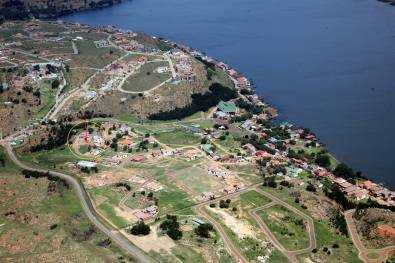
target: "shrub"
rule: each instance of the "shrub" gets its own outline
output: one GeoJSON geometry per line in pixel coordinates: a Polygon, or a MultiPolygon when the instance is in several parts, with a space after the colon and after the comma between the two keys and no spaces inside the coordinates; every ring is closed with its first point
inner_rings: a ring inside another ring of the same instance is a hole
{"type": "Polygon", "coordinates": [[[150,232],[150,227],[143,222],[144,221],[139,221],[138,223],[133,226],[130,230],[130,233],[133,235],[148,235],[150,232]]]}

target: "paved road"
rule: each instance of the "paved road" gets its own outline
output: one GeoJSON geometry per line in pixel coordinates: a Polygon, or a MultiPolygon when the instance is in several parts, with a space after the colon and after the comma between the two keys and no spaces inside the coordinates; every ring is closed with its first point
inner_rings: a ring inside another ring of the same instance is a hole
{"type": "Polygon", "coordinates": [[[386,259],[389,254],[395,252],[395,244],[394,246],[390,246],[380,249],[369,249],[365,247],[359,237],[353,216],[355,209],[347,210],[344,214],[347,224],[348,230],[350,234],[355,247],[358,249],[359,253],[359,258],[365,262],[368,263],[376,263],[385,262],[386,259]],[[376,253],[380,256],[376,259],[370,259],[368,256],[369,253],[376,253]]]}
{"type": "Polygon", "coordinates": [[[85,190],[79,181],[75,178],[69,175],[53,171],[43,170],[43,169],[31,167],[23,163],[18,159],[9,143],[5,141],[1,142],[1,144],[5,149],[11,160],[17,165],[23,169],[25,169],[42,172],[48,172],[52,175],[62,179],[68,182],[70,186],[74,189],[81,203],[82,207],[84,211],[87,216],[96,227],[131,255],[139,262],[146,263],[155,261],[149,257],[141,250],[136,246],[129,241],[126,237],[117,230],[111,228],[107,226],[101,221],[100,216],[96,212],[93,207],[91,202],[85,190]]]}

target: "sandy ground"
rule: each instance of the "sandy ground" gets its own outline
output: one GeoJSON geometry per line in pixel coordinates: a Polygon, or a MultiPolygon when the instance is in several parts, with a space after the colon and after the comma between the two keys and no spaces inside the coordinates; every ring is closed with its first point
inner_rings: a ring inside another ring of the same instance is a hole
{"type": "Polygon", "coordinates": [[[209,208],[211,211],[215,213],[221,217],[225,225],[231,229],[239,238],[250,237],[255,238],[255,232],[252,226],[244,221],[236,218],[225,211],[221,209],[217,208],[209,208]]]}
{"type": "Polygon", "coordinates": [[[151,226],[151,232],[149,235],[145,236],[137,236],[131,235],[122,230],[122,233],[131,241],[137,246],[146,252],[148,252],[152,250],[159,253],[164,250],[165,251],[171,254],[171,249],[176,245],[172,239],[165,235],[161,236],[158,236],[157,231],[157,225],[153,225],[155,226],[151,226]]]}

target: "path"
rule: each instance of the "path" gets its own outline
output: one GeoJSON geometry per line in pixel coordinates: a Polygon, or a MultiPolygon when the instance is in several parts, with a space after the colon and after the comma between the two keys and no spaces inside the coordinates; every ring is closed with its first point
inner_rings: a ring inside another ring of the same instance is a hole
{"type": "Polygon", "coordinates": [[[394,246],[390,246],[380,249],[370,249],[366,248],[360,239],[359,236],[355,222],[353,218],[353,215],[356,209],[352,209],[345,212],[344,213],[345,218],[347,223],[347,227],[350,234],[355,247],[358,249],[359,253],[359,258],[365,262],[368,263],[376,263],[385,262],[386,259],[389,254],[395,252],[395,244],[394,246]],[[367,256],[371,253],[376,253],[380,256],[376,259],[372,259],[367,256]]]}

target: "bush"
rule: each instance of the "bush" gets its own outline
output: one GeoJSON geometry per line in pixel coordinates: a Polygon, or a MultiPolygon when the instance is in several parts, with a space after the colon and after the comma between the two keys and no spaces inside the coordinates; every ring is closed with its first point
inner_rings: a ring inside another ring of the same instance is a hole
{"type": "Polygon", "coordinates": [[[212,224],[208,223],[203,223],[205,224],[200,224],[196,229],[195,227],[195,232],[198,236],[206,238],[209,238],[210,236],[210,231],[213,231],[214,229],[212,224]]]}
{"type": "Polygon", "coordinates": [[[159,226],[162,231],[165,231],[168,236],[174,240],[178,240],[182,238],[182,233],[179,229],[180,226],[177,220],[177,216],[171,215],[167,215],[165,220],[159,226]]]}
{"type": "Polygon", "coordinates": [[[130,233],[133,235],[148,235],[150,232],[150,227],[143,222],[144,221],[139,221],[138,223],[133,226],[130,230],[130,233]]]}

